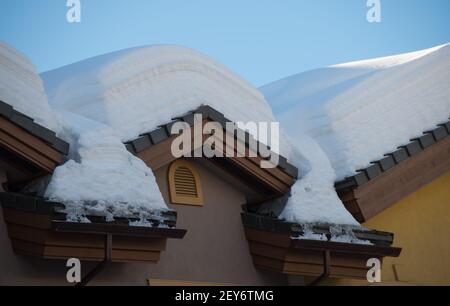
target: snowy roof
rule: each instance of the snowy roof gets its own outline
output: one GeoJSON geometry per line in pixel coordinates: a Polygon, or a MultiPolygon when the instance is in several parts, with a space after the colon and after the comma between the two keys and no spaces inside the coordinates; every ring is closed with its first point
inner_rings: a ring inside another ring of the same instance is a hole
{"type": "Polygon", "coordinates": [[[422,152],[435,144],[440,142],[447,138],[450,134],[450,120],[444,123],[431,130],[424,131],[423,135],[412,140],[399,147],[395,151],[387,153],[383,158],[372,162],[370,167],[358,170],[358,174],[347,178],[341,181],[336,184],[336,189],[342,191],[362,186],[398,165],[422,152]]]}
{"type": "Polygon", "coordinates": [[[39,124],[58,133],[56,121],[47,100],[42,81],[33,64],[27,58],[11,47],[0,41],[0,100],[14,107],[15,110],[32,118],[39,124]]]}
{"type": "Polygon", "coordinates": [[[336,179],[341,180],[355,174],[357,170],[369,167],[371,162],[382,158],[384,154],[392,152],[409,140],[420,137],[424,131],[434,129],[437,125],[447,121],[450,114],[450,43],[438,47],[411,53],[377,59],[348,63],[298,74],[262,87],[261,90],[272,106],[278,118],[293,141],[298,141],[301,135],[306,135],[315,140],[326,155],[336,174],[336,179]]]}
{"type": "Polygon", "coordinates": [[[270,122],[275,120],[270,107],[260,92],[246,81],[215,61],[196,51],[185,47],[170,45],[161,45],[135,48],[111,53],[86,60],[51,71],[42,74],[48,96],[53,107],[81,115],[112,127],[124,142],[132,140],[164,123],[169,122],[173,117],[197,108],[203,104],[208,104],[222,112],[229,118],[236,122],[241,121],[270,122]]]}
{"type": "MultiPolygon", "coordinates": [[[[94,161],[105,163],[104,159],[96,153],[98,144],[92,141],[96,133],[106,129],[110,139],[115,139],[114,151],[119,148],[118,140],[125,142],[134,140],[168,122],[173,118],[203,105],[208,105],[221,112],[233,122],[275,122],[271,108],[258,90],[220,64],[197,52],[187,48],[176,46],[149,46],[115,52],[90,59],[42,74],[51,105],[66,117],[71,118],[66,130],[75,131],[68,133],[73,140],[73,148],[82,153],[82,158],[90,160],[85,163],[95,167],[94,161]],[[89,126],[99,125],[87,132],[89,141],[77,141],[85,130],[85,124],[80,121],[90,121],[89,126]]],[[[280,154],[290,159],[305,175],[293,186],[291,199],[282,217],[290,221],[301,222],[320,222],[334,224],[358,225],[349,212],[343,207],[334,189],[335,175],[314,142],[303,139],[301,144],[292,149],[286,137],[280,136],[280,154]]],[[[80,155],[75,153],[78,163],[70,162],[59,171],[56,171],[47,193],[52,199],[67,198],[70,194],[71,201],[76,203],[86,200],[86,195],[93,200],[101,195],[107,199],[100,198],[100,203],[129,198],[142,207],[142,201],[156,203],[156,185],[148,189],[154,191],[152,197],[148,194],[147,199],[137,191],[143,192],[141,188],[131,188],[132,194],[116,194],[107,192],[113,186],[103,186],[100,192],[96,192],[101,186],[87,182],[69,180],[71,176],[80,177],[83,173],[70,168],[84,168],[80,155]],[[65,188],[60,187],[59,181],[64,181],[65,188]]],[[[107,209],[116,211],[116,206],[108,204],[107,209]]],[[[105,205],[99,205],[99,210],[105,210],[105,205]]],[[[160,204],[151,206],[161,208],[160,204]]],[[[116,161],[110,160],[112,166],[116,161]]],[[[110,176],[105,172],[105,178],[110,176]]],[[[90,172],[91,176],[97,172],[90,172]]]]}

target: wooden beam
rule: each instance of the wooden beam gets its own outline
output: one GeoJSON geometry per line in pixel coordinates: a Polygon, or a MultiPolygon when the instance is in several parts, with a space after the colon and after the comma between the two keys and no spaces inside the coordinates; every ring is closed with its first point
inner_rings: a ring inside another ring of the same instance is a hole
{"type": "Polygon", "coordinates": [[[4,118],[0,116],[0,146],[4,148],[44,171],[51,174],[57,166],[63,162],[63,158],[62,154],[55,150],[50,145],[4,118]]]}

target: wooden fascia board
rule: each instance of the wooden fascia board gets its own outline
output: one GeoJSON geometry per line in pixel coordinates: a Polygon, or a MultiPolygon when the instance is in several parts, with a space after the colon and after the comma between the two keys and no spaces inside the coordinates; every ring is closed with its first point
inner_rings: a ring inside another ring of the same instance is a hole
{"type": "Polygon", "coordinates": [[[146,238],[165,238],[182,239],[187,232],[187,230],[181,229],[150,228],[144,227],[137,227],[126,225],[114,224],[74,223],[63,221],[52,221],[52,227],[54,231],[64,233],[90,234],[103,235],[111,234],[111,235],[146,238]]]}
{"type": "Polygon", "coordinates": [[[352,201],[356,204],[360,211],[360,215],[358,215],[358,221],[363,222],[367,221],[395,204],[404,198],[430,183],[439,177],[450,171],[450,137],[447,138],[437,143],[416,155],[409,158],[371,181],[367,184],[344,193],[340,194],[342,200],[349,205],[352,201]]]}
{"type": "MultiPolygon", "coordinates": [[[[226,142],[229,146],[229,141],[239,141],[225,131],[223,138],[225,144],[222,152],[226,159],[252,175],[259,181],[270,187],[272,189],[277,193],[281,195],[285,194],[289,191],[291,186],[295,183],[295,179],[286,174],[280,168],[264,169],[260,167],[261,157],[233,157],[226,157],[226,142]]],[[[158,144],[152,146],[138,153],[137,156],[143,160],[154,172],[164,166],[169,164],[177,159],[171,154],[171,147],[172,143],[179,135],[174,135],[158,144]]],[[[194,135],[192,132],[191,139],[191,150],[184,153],[191,153],[202,147],[204,142],[211,136],[207,135],[203,135],[203,143],[195,145],[194,140],[194,135]]],[[[246,151],[246,155],[249,156],[249,151],[247,147],[246,151]]],[[[208,120],[204,120],[203,125],[210,121],[208,120]]]]}
{"type": "Polygon", "coordinates": [[[57,166],[63,162],[63,155],[43,141],[31,134],[4,118],[0,116],[0,145],[36,166],[37,167],[48,173],[52,173],[57,166]]]}

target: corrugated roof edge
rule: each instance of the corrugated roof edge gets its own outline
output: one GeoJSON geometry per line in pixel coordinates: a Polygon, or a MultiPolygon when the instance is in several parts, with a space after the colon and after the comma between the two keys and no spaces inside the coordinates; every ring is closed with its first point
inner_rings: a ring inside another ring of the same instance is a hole
{"type": "MultiPolygon", "coordinates": [[[[192,126],[194,125],[194,118],[195,114],[201,114],[204,119],[208,119],[214,122],[219,122],[225,129],[227,123],[232,123],[232,121],[226,118],[222,113],[207,105],[203,105],[195,110],[183,115],[173,118],[171,122],[160,126],[156,129],[150,132],[143,134],[138,138],[125,144],[128,150],[135,155],[171,137],[172,136],[171,131],[172,126],[177,122],[185,122],[192,126]]],[[[297,168],[288,162],[286,158],[280,155],[278,167],[290,176],[297,179],[299,172],[297,168]]],[[[246,144],[248,146],[252,137],[248,132],[245,132],[245,139],[242,139],[246,144]]]]}
{"type": "Polygon", "coordinates": [[[364,186],[374,179],[393,168],[404,161],[416,155],[437,143],[450,136],[450,121],[439,125],[433,130],[424,132],[422,136],[411,140],[408,144],[401,146],[395,151],[387,154],[380,160],[372,162],[370,166],[364,169],[357,170],[358,174],[348,177],[344,180],[336,183],[335,187],[337,191],[345,191],[364,186]]]}
{"type": "Polygon", "coordinates": [[[27,116],[15,110],[12,106],[7,103],[0,100],[0,116],[1,116],[7,119],[28,132],[33,135],[47,143],[53,148],[57,151],[64,155],[67,155],[69,151],[69,144],[57,137],[56,133],[34,122],[34,119],[27,116]]]}

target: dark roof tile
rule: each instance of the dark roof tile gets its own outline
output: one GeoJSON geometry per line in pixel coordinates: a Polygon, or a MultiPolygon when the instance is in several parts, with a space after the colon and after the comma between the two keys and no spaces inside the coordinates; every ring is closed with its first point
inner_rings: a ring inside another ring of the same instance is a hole
{"type": "Polygon", "coordinates": [[[448,122],[447,122],[438,126],[442,127],[446,128],[448,134],[450,134],[450,121],[448,122]]]}
{"type": "Polygon", "coordinates": [[[365,171],[369,179],[370,180],[371,180],[379,176],[382,172],[382,171],[381,167],[377,164],[374,164],[364,170],[360,170],[359,172],[361,172],[365,171]]]}
{"type": "Polygon", "coordinates": [[[127,150],[134,155],[135,154],[137,153],[134,148],[133,144],[131,143],[126,143],[125,145],[127,150]]]}
{"type": "Polygon", "coordinates": [[[380,160],[381,161],[373,162],[379,164],[380,168],[381,166],[382,171],[387,171],[395,166],[395,161],[393,157],[391,156],[386,156],[386,157],[380,160]]]}
{"type": "Polygon", "coordinates": [[[360,172],[353,177],[357,186],[362,186],[368,183],[369,181],[369,179],[366,173],[364,172],[360,172]]]}
{"type": "Polygon", "coordinates": [[[426,133],[433,135],[434,138],[436,142],[440,141],[447,137],[449,134],[447,131],[445,127],[442,126],[432,131],[426,133]]]}
{"type": "Polygon", "coordinates": [[[13,113],[13,107],[1,101],[0,102],[0,115],[4,117],[9,119],[12,113],[13,113]]]}
{"type": "Polygon", "coordinates": [[[144,135],[139,138],[133,141],[132,144],[134,149],[136,153],[139,153],[152,146],[152,143],[150,138],[148,135],[144,135]]]}
{"type": "MultiPolygon", "coordinates": [[[[182,121],[178,120],[173,120],[173,121],[164,125],[159,126],[160,128],[164,128],[167,134],[168,135],[172,135],[172,129],[173,127],[176,123],[180,123],[182,121]]],[[[178,130],[177,132],[179,132],[178,130]]]]}
{"type": "Polygon", "coordinates": [[[406,149],[405,148],[401,148],[396,151],[392,153],[387,155],[387,156],[391,156],[393,157],[396,164],[398,164],[402,162],[407,159],[409,158],[408,153],[406,149]]]}
{"type": "Polygon", "coordinates": [[[156,130],[155,130],[150,133],[150,137],[152,141],[152,143],[156,145],[157,144],[167,139],[169,136],[165,129],[164,128],[160,128],[156,130]]]}
{"type": "Polygon", "coordinates": [[[409,156],[411,157],[416,155],[422,151],[422,148],[419,141],[413,141],[411,142],[405,146],[400,147],[403,148],[407,150],[409,156]]]}
{"type": "Polygon", "coordinates": [[[18,112],[14,110],[10,117],[9,118],[12,122],[29,132],[31,133],[35,124],[33,119],[18,112]]]}
{"type": "Polygon", "coordinates": [[[429,134],[426,134],[414,140],[419,142],[422,148],[425,149],[431,146],[436,143],[435,139],[434,139],[433,135],[429,134]]]}

